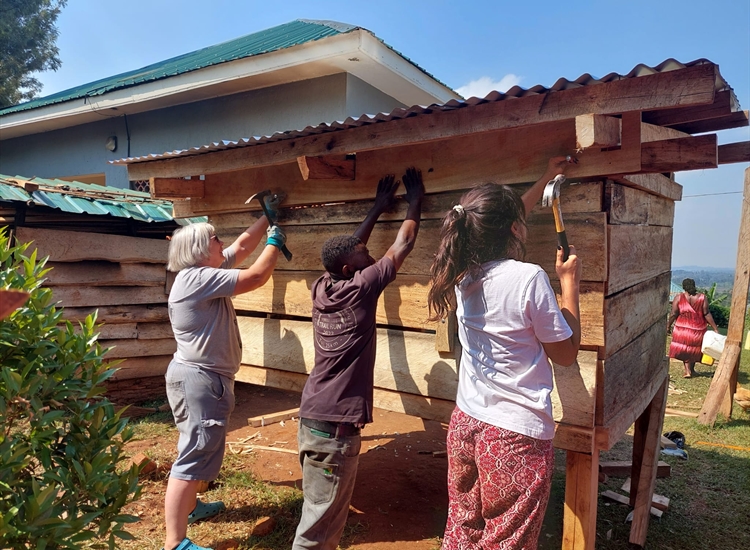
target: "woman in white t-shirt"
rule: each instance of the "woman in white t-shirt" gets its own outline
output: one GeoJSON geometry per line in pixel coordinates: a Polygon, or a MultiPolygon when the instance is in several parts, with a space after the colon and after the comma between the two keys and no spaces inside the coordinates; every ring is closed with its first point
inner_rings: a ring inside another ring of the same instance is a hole
{"type": "Polygon", "coordinates": [[[561,247],[557,251],[556,269],[562,288],[561,311],[546,273],[537,265],[524,262],[527,214],[540,198],[546,184],[576,159],[568,157],[551,158],[546,173],[521,197],[508,187],[489,183],[470,189],[444,218],[439,249],[431,269],[432,283],[428,301],[435,319],[443,318],[454,308],[457,315],[462,352],[457,399],[447,435],[449,510],[442,550],[472,548],[535,549],[549,496],[554,463],[552,440],[554,432],[550,394],[554,383],[549,359],[564,366],[575,362],[580,342],[579,287],[582,266],[571,245],[569,259],[563,263],[561,247]]]}

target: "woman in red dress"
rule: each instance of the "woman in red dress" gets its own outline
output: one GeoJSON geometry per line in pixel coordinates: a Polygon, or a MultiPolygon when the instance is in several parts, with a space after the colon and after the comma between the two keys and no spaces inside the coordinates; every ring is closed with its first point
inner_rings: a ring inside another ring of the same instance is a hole
{"type": "Polygon", "coordinates": [[[674,298],[668,324],[668,332],[672,332],[672,339],[669,351],[669,357],[684,361],[684,378],[691,378],[695,373],[694,368],[695,362],[700,361],[702,354],[701,350],[703,337],[707,329],[707,323],[718,333],[718,328],[709,310],[708,303],[705,295],[696,291],[695,280],[687,278],[683,280],[682,285],[684,291],[674,298]],[[674,330],[671,329],[674,322],[674,330]]]}

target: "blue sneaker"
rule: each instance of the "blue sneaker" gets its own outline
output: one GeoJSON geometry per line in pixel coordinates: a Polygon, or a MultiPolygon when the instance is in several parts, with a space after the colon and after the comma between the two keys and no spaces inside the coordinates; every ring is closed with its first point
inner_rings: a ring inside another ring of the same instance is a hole
{"type": "Polygon", "coordinates": [[[198,521],[212,517],[227,509],[223,501],[218,501],[205,503],[198,499],[197,498],[195,509],[188,515],[188,525],[198,521]]]}

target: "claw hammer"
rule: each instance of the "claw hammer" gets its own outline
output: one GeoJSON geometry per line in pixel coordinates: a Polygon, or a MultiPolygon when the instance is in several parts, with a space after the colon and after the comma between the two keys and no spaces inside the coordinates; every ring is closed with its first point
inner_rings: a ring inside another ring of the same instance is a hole
{"type": "MultiPolygon", "coordinates": [[[[270,226],[276,225],[272,219],[264,200],[266,196],[272,195],[271,190],[264,190],[249,197],[244,203],[247,204],[256,199],[259,201],[264,214],[266,217],[270,226]]],[[[288,261],[292,261],[292,254],[284,244],[281,249],[281,251],[287,260],[288,261]]]]}
{"type": "Polygon", "coordinates": [[[552,207],[558,240],[558,244],[562,247],[563,257],[563,262],[567,261],[569,254],[569,247],[565,231],[560,204],[560,188],[566,179],[563,174],[559,174],[547,183],[544,190],[542,200],[542,207],[552,207]]]}

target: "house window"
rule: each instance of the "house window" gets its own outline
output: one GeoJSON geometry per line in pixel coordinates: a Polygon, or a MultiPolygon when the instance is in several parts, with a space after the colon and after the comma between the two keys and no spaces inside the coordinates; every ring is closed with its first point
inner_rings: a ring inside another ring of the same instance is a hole
{"type": "Polygon", "coordinates": [[[150,193],[149,179],[145,180],[130,180],[129,182],[131,190],[139,191],[143,192],[150,193]]]}

